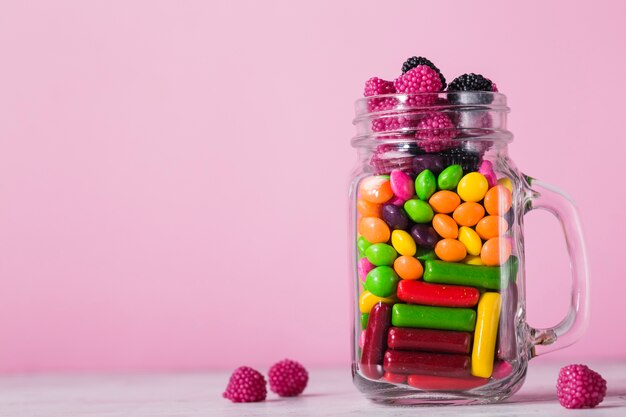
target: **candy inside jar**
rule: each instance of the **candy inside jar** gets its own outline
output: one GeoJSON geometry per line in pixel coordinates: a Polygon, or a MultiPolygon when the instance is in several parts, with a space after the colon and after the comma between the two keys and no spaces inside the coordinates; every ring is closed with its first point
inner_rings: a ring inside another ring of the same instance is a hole
{"type": "MultiPolygon", "coordinates": [[[[368,266],[359,290],[359,306],[361,315],[362,341],[358,369],[366,378],[426,390],[466,390],[484,385],[495,379],[508,376],[506,370],[512,369],[504,353],[514,348],[502,346],[515,338],[498,335],[513,328],[512,323],[500,324],[515,318],[503,315],[502,302],[504,296],[508,300],[515,291],[518,263],[508,236],[508,223],[505,217],[511,208],[512,190],[498,183],[493,169],[465,172],[461,165],[436,161],[443,169],[437,174],[427,168],[419,172],[394,169],[387,175],[369,175],[359,182],[356,207],[368,207],[358,215],[359,262],[368,266]],[[402,205],[393,202],[400,199],[405,201],[402,205]]],[[[446,155],[428,155],[445,160],[446,155]]],[[[511,313],[510,307],[503,313],[511,313]]]]}

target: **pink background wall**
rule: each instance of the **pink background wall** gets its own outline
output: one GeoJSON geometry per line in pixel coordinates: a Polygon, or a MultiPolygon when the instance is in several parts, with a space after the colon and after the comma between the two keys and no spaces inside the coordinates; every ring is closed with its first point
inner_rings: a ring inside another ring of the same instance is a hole
{"type": "MultiPolygon", "coordinates": [[[[510,98],[510,128],[517,136],[510,153],[524,171],[565,188],[579,203],[588,241],[593,287],[591,329],[579,344],[552,356],[563,360],[626,357],[624,251],[625,219],[624,215],[626,66],[624,50],[624,2],[518,2],[515,7],[499,2],[395,1],[391,7],[375,1],[254,2],[234,1],[60,1],[3,2],[0,12],[0,371],[230,368],[243,363],[264,367],[288,355],[311,366],[345,364],[348,360],[348,293],[345,228],[347,176],[356,157],[349,145],[353,101],[361,94],[363,82],[372,75],[395,78],[404,59],[415,54],[430,57],[450,79],[470,70],[489,75],[510,98]]],[[[553,325],[567,308],[568,262],[558,224],[547,213],[528,216],[529,320],[535,325],[553,325]]]]}

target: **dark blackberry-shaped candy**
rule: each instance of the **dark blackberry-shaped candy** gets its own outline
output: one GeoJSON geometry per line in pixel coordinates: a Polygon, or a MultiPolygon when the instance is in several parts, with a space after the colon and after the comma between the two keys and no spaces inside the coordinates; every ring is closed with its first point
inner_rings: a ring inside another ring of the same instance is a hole
{"type": "Polygon", "coordinates": [[[402,74],[404,74],[410,70],[420,65],[425,65],[437,72],[441,81],[442,85],[442,90],[446,88],[446,80],[441,72],[431,61],[426,58],[422,57],[415,57],[415,56],[408,59],[403,63],[402,68],[402,74]]]}
{"type": "Polygon", "coordinates": [[[448,87],[448,91],[493,91],[493,85],[492,81],[479,74],[469,73],[471,74],[464,74],[456,78],[452,81],[448,87]]]}
{"type": "MultiPolygon", "coordinates": [[[[471,74],[464,74],[454,79],[448,86],[448,92],[465,92],[467,91],[478,92],[482,91],[487,92],[496,92],[497,89],[494,83],[490,80],[479,74],[469,73],[471,74]]],[[[491,94],[456,94],[450,93],[448,96],[449,101],[455,104],[489,104],[492,100],[491,94]]]]}
{"type": "Polygon", "coordinates": [[[472,172],[477,171],[480,161],[480,154],[476,152],[469,151],[462,148],[456,148],[445,151],[438,153],[443,159],[445,166],[456,164],[461,165],[464,173],[472,172]]]}

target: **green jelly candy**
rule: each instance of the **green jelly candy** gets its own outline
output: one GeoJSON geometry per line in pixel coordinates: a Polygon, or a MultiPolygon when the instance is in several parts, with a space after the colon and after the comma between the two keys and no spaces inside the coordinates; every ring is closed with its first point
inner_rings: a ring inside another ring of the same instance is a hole
{"type": "Polygon", "coordinates": [[[367,290],[378,297],[387,297],[393,294],[395,294],[399,278],[393,269],[388,266],[378,266],[370,271],[367,275],[366,282],[367,290]]]}
{"type": "Polygon", "coordinates": [[[425,169],[416,177],[415,184],[416,193],[420,200],[428,200],[435,192],[437,188],[437,181],[434,174],[429,170],[425,169]]]}
{"type": "Polygon", "coordinates": [[[362,313],[360,319],[361,328],[364,329],[367,327],[369,317],[369,313],[362,313]]]}
{"type": "Polygon", "coordinates": [[[417,248],[415,255],[413,256],[422,261],[431,260],[435,260],[439,259],[435,253],[434,250],[428,247],[417,247],[417,248]]]}
{"type": "Polygon", "coordinates": [[[474,331],[476,320],[476,313],[473,309],[463,308],[437,307],[420,305],[398,304],[393,305],[392,312],[392,325],[396,327],[409,327],[446,330],[465,331],[474,331]]]}
{"type": "Polygon", "coordinates": [[[433,211],[430,205],[426,202],[421,200],[416,199],[412,199],[405,202],[404,207],[405,211],[412,220],[417,223],[427,223],[431,221],[434,215],[433,211]]]}
{"type": "Polygon", "coordinates": [[[382,243],[377,243],[375,244],[371,244],[365,251],[365,255],[370,262],[375,266],[392,265],[398,255],[396,250],[392,246],[382,243]]]}
{"type": "Polygon", "coordinates": [[[359,253],[360,257],[364,257],[366,251],[368,247],[372,245],[373,244],[368,241],[362,236],[360,236],[357,240],[357,246],[359,253]]]}
{"type": "Polygon", "coordinates": [[[504,265],[500,266],[469,265],[467,264],[453,263],[436,260],[429,260],[425,262],[423,279],[427,282],[477,287],[493,290],[499,290],[508,286],[509,280],[514,280],[517,274],[518,262],[517,258],[512,256],[504,265]]]}
{"type": "Polygon", "coordinates": [[[451,165],[444,169],[440,174],[438,178],[438,185],[439,189],[444,190],[455,190],[457,186],[463,175],[463,171],[461,166],[457,164],[451,165]]]}

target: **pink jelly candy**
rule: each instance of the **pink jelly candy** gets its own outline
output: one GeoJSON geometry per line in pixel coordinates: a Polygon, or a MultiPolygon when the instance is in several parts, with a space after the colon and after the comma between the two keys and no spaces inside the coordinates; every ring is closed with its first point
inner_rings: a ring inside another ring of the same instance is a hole
{"type": "Polygon", "coordinates": [[[374,266],[366,257],[362,258],[358,261],[358,272],[359,278],[363,281],[365,281],[368,273],[374,268],[374,266]]]}
{"type": "Polygon", "coordinates": [[[402,171],[397,169],[393,169],[390,174],[390,178],[391,188],[395,196],[399,198],[404,200],[408,200],[412,198],[415,191],[415,187],[413,181],[409,175],[402,171]]]}
{"type": "Polygon", "coordinates": [[[497,183],[497,178],[495,173],[493,169],[493,166],[491,162],[487,160],[483,160],[478,170],[478,172],[484,176],[487,180],[490,188],[496,185],[497,183]]]}

